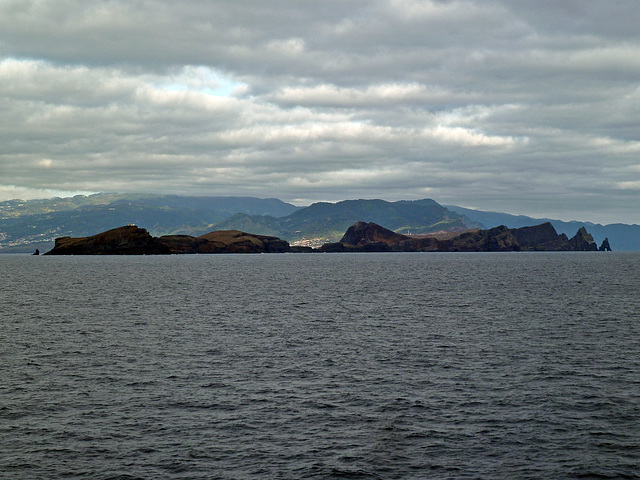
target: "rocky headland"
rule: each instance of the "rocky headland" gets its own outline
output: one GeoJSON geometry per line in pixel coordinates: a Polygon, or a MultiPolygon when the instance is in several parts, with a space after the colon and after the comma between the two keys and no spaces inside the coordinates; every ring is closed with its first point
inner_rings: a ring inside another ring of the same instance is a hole
{"type": "Polygon", "coordinates": [[[350,227],[339,242],[323,245],[320,250],[326,252],[417,252],[489,252],[512,251],[597,251],[598,247],[590,234],[582,226],[571,240],[566,235],[557,233],[549,222],[535,226],[512,229],[502,226],[486,230],[472,229],[461,232],[448,232],[420,235],[404,235],[393,232],[374,223],[358,222],[350,227]]]}
{"type": "Polygon", "coordinates": [[[303,247],[291,247],[288,242],[273,236],[251,234],[237,230],[214,231],[197,237],[186,235],[175,235],[156,237],[151,236],[146,229],[132,225],[120,227],[88,237],[75,238],[63,237],[56,239],[54,248],[45,255],[133,255],[182,254],[251,253],[322,252],[490,252],[513,251],[586,251],[611,250],[607,239],[598,247],[590,234],[582,226],[571,240],[564,234],[558,234],[550,223],[514,229],[501,226],[485,230],[478,229],[417,235],[405,235],[394,232],[374,223],[357,222],[349,228],[339,242],[326,244],[315,250],[303,247]]]}

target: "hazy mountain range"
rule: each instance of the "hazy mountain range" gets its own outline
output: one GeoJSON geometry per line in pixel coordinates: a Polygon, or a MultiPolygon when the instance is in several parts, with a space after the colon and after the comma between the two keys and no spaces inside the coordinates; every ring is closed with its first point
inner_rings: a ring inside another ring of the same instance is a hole
{"type": "Polygon", "coordinates": [[[64,236],[81,237],[129,224],[135,224],[145,228],[154,236],[177,234],[201,235],[210,231],[236,229],[256,234],[277,236],[292,243],[315,245],[338,240],[351,225],[358,221],[374,222],[396,232],[416,234],[440,231],[458,231],[470,228],[490,228],[500,225],[516,228],[550,221],[558,232],[573,236],[581,226],[585,226],[599,245],[607,236],[614,250],[640,250],[640,226],[619,224],[605,226],[588,222],[566,222],[550,219],[539,219],[494,212],[484,212],[453,206],[443,206],[431,199],[391,202],[380,200],[348,200],[336,203],[316,203],[306,207],[298,207],[274,198],[264,199],[249,197],[203,197],[168,195],[96,194],[96,195],[26,201],[16,200],[0,202],[0,252],[30,252],[38,248],[43,251],[52,248],[55,238],[64,236]]]}

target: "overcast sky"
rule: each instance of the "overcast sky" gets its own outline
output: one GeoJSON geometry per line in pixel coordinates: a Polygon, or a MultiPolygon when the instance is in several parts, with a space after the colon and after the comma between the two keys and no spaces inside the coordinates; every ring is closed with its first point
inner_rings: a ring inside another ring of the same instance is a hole
{"type": "Polygon", "coordinates": [[[400,0],[0,0],[0,199],[37,198],[92,192],[135,192],[274,197],[300,205],[357,198],[407,199],[432,198],[440,203],[569,220],[640,223],[640,11],[637,0],[462,0],[458,1],[400,0]]]}

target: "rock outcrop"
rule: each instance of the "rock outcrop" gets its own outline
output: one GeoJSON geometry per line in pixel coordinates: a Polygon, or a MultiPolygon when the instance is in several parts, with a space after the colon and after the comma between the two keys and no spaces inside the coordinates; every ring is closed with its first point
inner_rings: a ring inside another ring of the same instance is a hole
{"type": "Polygon", "coordinates": [[[167,254],[171,252],[168,246],[148,233],[146,229],[131,225],[109,230],[93,236],[76,238],[68,237],[63,237],[56,239],[54,248],[45,255],[129,255],[152,254],[167,254]]]}
{"type": "Polygon", "coordinates": [[[357,222],[348,229],[340,242],[323,245],[319,250],[325,252],[378,252],[391,251],[414,252],[418,251],[430,252],[490,252],[513,251],[592,251],[597,249],[592,237],[583,226],[570,241],[565,234],[558,235],[553,226],[549,222],[536,226],[510,229],[505,226],[500,226],[487,230],[473,229],[461,232],[453,232],[410,236],[396,233],[374,223],[357,222]]]}
{"type": "Polygon", "coordinates": [[[126,226],[114,229],[89,237],[76,238],[66,237],[58,238],[53,249],[46,255],[135,255],[217,253],[277,253],[291,251],[288,243],[276,237],[251,234],[235,230],[211,232],[199,237],[194,237],[186,235],[176,235],[164,236],[157,238],[150,235],[145,229],[134,226],[126,226]]]}
{"type": "Polygon", "coordinates": [[[207,242],[207,240],[187,235],[168,235],[159,237],[159,240],[166,246],[167,246],[171,254],[181,254],[202,253],[201,249],[207,242]]]}
{"type": "Polygon", "coordinates": [[[573,238],[568,241],[573,251],[597,251],[598,247],[593,238],[587,231],[585,227],[581,227],[573,238]]]}
{"type": "Polygon", "coordinates": [[[559,247],[561,243],[568,240],[566,236],[562,236],[558,235],[555,229],[550,222],[548,222],[535,226],[530,226],[514,229],[510,229],[522,249],[534,249],[540,246],[545,246],[545,249],[555,249],[556,245],[559,247]]]}
{"type": "Polygon", "coordinates": [[[484,251],[489,252],[512,251],[517,251],[521,249],[516,239],[511,231],[506,226],[500,226],[487,230],[474,230],[463,232],[456,237],[449,239],[438,241],[438,250],[452,252],[473,252],[484,251]]]}
{"type": "Polygon", "coordinates": [[[325,244],[318,249],[322,252],[388,252],[393,251],[391,246],[398,244],[407,238],[405,235],[399,234],[373,223],[357,222],[347,230],[339,242],[325,244]]]}
{"type": "Polygon", "coordinates": [[[283,253],[291,251],[288,242],[272,236],[250,234],[237,230],[228,230],[224,231],[215,231],[196,238],[207,242],[201,246],[199,253],[283,253]]]}
{"type": "Polygon", "coordinates": [[[598,250],[601,251],[612,251],[612,250],[609,243],[608,237],[606,237],[604,241],[602,243],[598,250]]]}
{"type": "Polygon", "coordinates": [[[357,222],[348,229],[339,242],[348,245],[357,246],[361,246],[381,243],[387,245],[397,244],[406,238],[406,235],[399,234],[373,223],[357,222]]]}

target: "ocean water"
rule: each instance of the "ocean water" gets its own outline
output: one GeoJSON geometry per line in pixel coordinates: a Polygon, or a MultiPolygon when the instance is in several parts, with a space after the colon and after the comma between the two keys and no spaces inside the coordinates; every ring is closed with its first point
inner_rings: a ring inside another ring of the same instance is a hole
{"type": "Polygon", "coordinates": [[[566,253],[390,254],[315,254],[101,257],[64,257],[0,256],[0,479],[25,479],[627,479],[640,478],[640,253],[566,253]]]}

